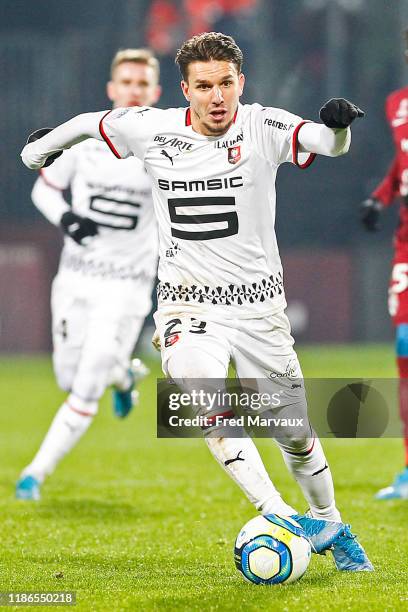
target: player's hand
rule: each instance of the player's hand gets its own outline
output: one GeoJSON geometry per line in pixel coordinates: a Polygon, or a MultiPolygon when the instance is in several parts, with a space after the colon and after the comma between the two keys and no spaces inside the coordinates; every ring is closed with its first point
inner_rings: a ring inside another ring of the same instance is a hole
{"type": "Polygon", "coordinates": [[[319,115],[321,120],[327,127],[343,129],[348,127],[357,117],[364,117],[365,113],[359,107],[345,99],[341,98],[332,98],[326,102],[320,110],[319,115]]]}
{"type": "Polygon", "coordinates": [[[153,346],[156,350],[160,352],[161,350],[160,334],[159,333],[157,329],[156,329],[153,336],[151,341],[153,346]]]}
{"type": "Polygon", "coordinates": [[[98,234],[98,226],[96,222],[87,217],[83,217],[67,210],[62,216],[60,222],[63,232],[74,240],[78,244],[82,246],[86,245],[87,239],[92,237],[98,234]]]}
{"type": "Polygon", "coordinates": [[[360,208],[360,218],[363,224],[367,230],[372,232],[381,230],[380,222],[380,218],[383,207],[381,202],[373,198],[368,198],[361,203],[360,208]]]}
{"type": "MultiPolygon", "coordinates": [[[[27,140],[27,144],[31,143],[41,138],[47,134],[52,131],[53,128],[41,128],[30,134],[27,140]]],[[[50,165],[61,155],[62,155],[63,151],[59,151],[47,157],[46,161],[43,165],[44,168],[50,165]]]]}

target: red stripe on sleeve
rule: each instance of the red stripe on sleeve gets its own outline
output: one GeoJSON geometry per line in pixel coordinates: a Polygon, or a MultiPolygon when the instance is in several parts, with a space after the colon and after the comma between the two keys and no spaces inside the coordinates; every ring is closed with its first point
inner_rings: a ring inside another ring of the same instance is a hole
{"type": "Polygon", "coordinates": [[[63,191],[64,189],[58,186],[53,184],[52,182],[48,180],[44,171],[42,167],[39,171],[39,173],[42,179],[43,179],[47,186],[59,191],[63,191]]]}
{"type": "Polygon", "coordinates": [[[400,195],[400,180],[398,156],[396,156],[388,170],[386,175],[382,181],[373,192],[372,197],[381,201],[385,206],[389,206],[394,200],[394,199],[400,195]]]}
{"type": "Polygon", "coordinates": [[[105,141],[109,147],[112,152],[117,158],[122,159],[121,155],[120,155],[107,135],[104,129],[103,125],[103,121],[106,117],[107,115],[111,113],[111,111],[108,111],[101,119],[99,123],[99,131],[102,137],[105,141]]]}
{"type": "Polygon", "coordinates": [[[302,121],[295,129],[293,133],[292,140],[292,157],[293,163],[302,169],[305,169],[311,165],[316,157],[316,153],[310,153],[308,159],[303,164],[299,163],[298,158],[299,151],[298,134],[301,127],[309,121],[302,121]]]}

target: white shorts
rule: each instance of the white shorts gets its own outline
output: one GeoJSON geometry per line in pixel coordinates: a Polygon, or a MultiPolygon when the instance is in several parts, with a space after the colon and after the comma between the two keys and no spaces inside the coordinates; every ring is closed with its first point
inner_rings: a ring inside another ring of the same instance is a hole
{"type": "MultiPolygon", "coordinates": [[[[276,428],[271,435],[284,443],[295,438],[302,444],[311,435],[303,377],[296,353],[293,348],[294,341],[291,335],[289,321],[283,311],[261,318],[212,320],[192,317],[190,313],[176,313],[172,316],[164,316],[159,312],[154,315],[160,338],[163,370],[166,376],[172,379],[183,392],[190,393],[203,390],[209,393],[226,390],[225,380],[228,376],[229,362],[233,362],[241,389],[252,398],[247,406],[248,412],[256,410],[257,414],[271,411],[284,419],[300,418],[301,425],[295,429],[276,428]],[[261,395],[266,400],[256,404],[252,401],[255,397],[260,399],[261,395]]],[[[209,418],[230,409],[228,399],[225,404],[221,399],[210,408],[205,403],[195,408],[209,418]]],[[[219,435],[219,430],[211,429],[211,435],[219,435]]]]}
{"type": "Polygon", "coordinates": [[[218,321],[205,319],[205,315],[195,318],[190,313],[182,312],[164,316],[159,310],[154,317],[160,338],[163,372],[168,375],[167,365],[170,358],[177,351],[193,347],[197,348],[218,361],[227,376],[229,362],[234,363],[238,378],[264,378],[281,380],[301,378],[302,374],[296,353],[293,348],[294,340],[291,335],[290,324],[286,315],[282,312],[261,318],[247,319],[225,319],[218,321]]]}
{"type": "Polygon", "coordinates": [[[113,280],[90,279],[85,283],[81,277],[77,283],[74,275],[60,272],[53,281],[51,300],[52,312],[53,358],[55,374],[61,388],[75,393],[86,400],[97,400],[102,394],[111,381],[113,368],[128,368],[131,355],[150,307],[153,280],[149,287],[138,286],[136,282],[113,280]]]}

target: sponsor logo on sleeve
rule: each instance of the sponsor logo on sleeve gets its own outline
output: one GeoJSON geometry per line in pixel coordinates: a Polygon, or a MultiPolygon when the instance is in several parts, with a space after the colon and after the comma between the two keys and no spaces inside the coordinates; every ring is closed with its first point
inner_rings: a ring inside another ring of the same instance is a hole
{"type": "Polygon", "coordinates": [[[293,126],[293,124],[287,124],[280,121],[278,121],[274,119],[266,118],[264,121],[264,125],[266,125],[270,127],[286,131],[290,130],[293,126]]]}
{"type": "Polygon", "coordinates": [[[123,108],[113,113],[113,118],[115,119],[119,119],[129,112],[132,109],[128,108],[123,108]]]}

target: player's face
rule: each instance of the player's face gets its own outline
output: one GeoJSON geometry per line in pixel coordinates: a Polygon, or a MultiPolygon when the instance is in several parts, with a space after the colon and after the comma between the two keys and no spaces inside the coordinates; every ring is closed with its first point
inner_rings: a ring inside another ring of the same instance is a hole
{"type": "Polygon", "coordinates": [[[197,61],[188,65],[188,81],[182,81],[181,86],[186,99],[190,102],[192,127],[196,132],[209,136],[219,136],[225,133],[233,122],[234,116],[237,109],[239,98],[242,94],[245,80],[243,73],[238,74],[234,64],[226,61],[211,60],[206,62],[197,61]]]}
{"type": "Polygon", "coordinates": [[[107,95],[112,102],[114,108],[119,107],[144,106],[152,106],[158,101],[161,91],[161,89],[156,80],[156,74],[152,67],[144,64],[129,61],[121,63],[115,68],[112,79],[107,85],[107,95]]]}

